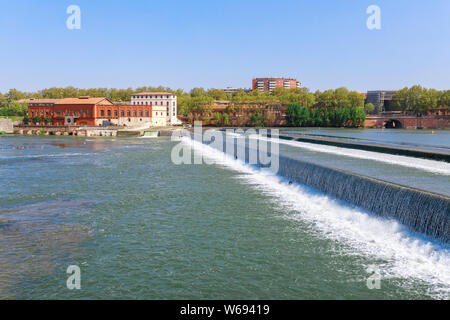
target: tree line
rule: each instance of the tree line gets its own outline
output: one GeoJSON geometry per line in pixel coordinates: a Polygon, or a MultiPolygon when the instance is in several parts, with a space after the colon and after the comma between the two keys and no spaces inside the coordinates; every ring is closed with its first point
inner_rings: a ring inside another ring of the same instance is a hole
{"type": "Polygon", "coordinates": [[[331,109],[324,109],[308,108],[299,104],[289,104],[287,107],[286,117],[287,125],[295,127],[359,127],[363,125],[366,117],[366,113],[362,107],[347,107],[331,109]]]}
{"type": "Polygon", "coordinates": [[[398,91],[393,95],[391,103],[391,110],[396,111],[400,111],[417,115],[422,114],[432,113],[438,110],[446,112],[450,111],[450,90],[443,90],[441,91],[433,89],[428,89],[418,85],[417,85],[410,88],[406,87],[398,91]]]}
{"type": "MultiPolygon", "coordinates": [[[[202,114],[211,112],[215,100],[223,100],[230,101],[230,112],[239,111],[242,105],[247,105],[268,108],[281,105],[286,106],[292,104],[308,108],[310,123],[328,123],[328,119],[335,119],[330,121],[337,124],[342,123],[340,119],[352,110],[356,110],[359,114],[363,109],[367,113],[373,112],[374,106],[370,104],[364,106],[365,96],[357,91],[351,91],[344,87],[322,91],[311,92],[307,87],[290,89],[277,88],[271,92],[261,92],[257,90],[248,92],[242,89],[232,93],[227,93],[220,89],[214,89],[194,88],[188,92],[181,89],[174,90],[170,88],[161,86],[157,87],[147,86],[135,88],[120,89],[112,88],[98,88],[82,89],[69,86],[64,88],[53,87],[33,92],[23,92],[12,88],[4,94],[0,93],[0,115],[16,115],[23,116],[26,112],[26,105],[17,101],[28,98],[45,99],[58,99],[83,96],[106,97],[114,102],[121,101],[130,101],[131,95],[142,92],[153,92],[162,91],[174,93],[178,98],[178,114],[187,116],[192,113],[202,114]]],[[[427,89],[419,86],[399,90],[394,96],[391,104],[393,109],[416,114],[430,112],[439,108],[449,111],[450,95],[450,90],[440,91],[433,89],[427,89]]]]}

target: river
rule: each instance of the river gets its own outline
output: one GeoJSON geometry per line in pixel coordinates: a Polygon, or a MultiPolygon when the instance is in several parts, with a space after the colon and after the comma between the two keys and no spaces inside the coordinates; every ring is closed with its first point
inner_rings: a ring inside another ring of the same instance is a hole
{"type": "MultiPolygon", "coordinates": [[[[170,158],[172,147],[179,143],[163,137],[146,139],[130,138],[104,139],[98,138],[0,136],[0,298],[47,299],[378,299],[450,299],[450,248],[433,240],[416,235],[394,221],[380,218],[303,185],[290,185],[280,177],[269,175],[237,161],[223,159],[217,151],[205,146],[204,154],[212,161],[212,165],[174,165],[170,158]],[[81,290],[67,290],[67,268],[75,264],[81,269],[81,290]],[[381,274],[380,289],[369,289],[366,282],[376,268],[381,274]]],[[[396,181],[448,195],[449,177],[445,172],[437,172],[375,160],[368,160],[295,146],[284,145],[283,150],[327,165],[396,181]]],[[[420,141],[434,145],[446,145],[444,140],[420,141]]]]}

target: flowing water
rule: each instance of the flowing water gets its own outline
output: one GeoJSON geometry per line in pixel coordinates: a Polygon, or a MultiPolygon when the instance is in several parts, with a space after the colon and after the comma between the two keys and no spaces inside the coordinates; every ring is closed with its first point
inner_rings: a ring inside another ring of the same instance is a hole
{"type": "MultiPolygon", "coordinates": [[[[368,211],[352,206],[304,185],[287,183],[283,178],[254,168],[233,159],[225,159],[220,152],[206,146],[198,145],[213,165],[173,165],[170,157],[172,149],[178,142],[171,142],[169,138],[137,139],[86,139],[62,137],[0,137],[0,298],[53,299],[73,298],[96,299],[108,298],[173,299],[359,299],[450,299],[450,246],[417,234],[394,220],[380,218],[368,211]],[[68,290],[66,269],[71,265],[78,265],[81,270],[81,290],[68,290]],[[367,268],[378,269],[381,275],[381,289],[368,289],[366,282],[372,274],[367,268]]],[[[384,170],[374,170],[369,166],[356,166],[358,170],[370,175],[387,175],[389,171],[409,182],[408,176],[426,176],[421,181],[435,192],[446,189],[449,183],[443,174],[402,166],[286,146],[288,153],[325,163],[328,157],[333,167],[351,167],[351,163],[372,162],[384,170]]]]}

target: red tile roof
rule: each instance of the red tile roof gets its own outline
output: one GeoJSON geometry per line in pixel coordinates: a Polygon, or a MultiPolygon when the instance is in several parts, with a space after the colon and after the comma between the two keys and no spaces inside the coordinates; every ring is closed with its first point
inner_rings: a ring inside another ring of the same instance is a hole
{"type": "Polygon", "coordinates": [[[32,103],[41,103],[45,104],[56,103],[62,99],[39,99],[31,98],[29,99],[23,99],[19,100],[20,103],[24,102],[29,104],[32,103]]]}
{"type": "Polygon", "coordinates": [[[68,98],[62,99],[56,104],[96,104],[94,105],[103,104],[111,105],[113,104],[109,99],[102,97],[80,97],[78,98],[68,98]]]}

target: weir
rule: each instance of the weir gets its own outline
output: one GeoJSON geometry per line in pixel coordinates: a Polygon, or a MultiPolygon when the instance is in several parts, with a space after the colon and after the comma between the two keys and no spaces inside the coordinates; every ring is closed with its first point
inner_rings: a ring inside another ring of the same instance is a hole
{"type": "Polygon", "coordinates": [[[142,136],[145,137],[158,137],[159,133],[159,131],[144,131],[142,136]]]}
{"type": "MultiPolygon", "coordinates": [[[[292,181],[303,184],[350,204],[367,210],[383,218],[394,219],[414,231],[448,244],[450,240],[450,197],[381,180],[345,171],[311,163],[279,154],[279,167],[278,174],[292,181]]],[[[228,154],[235,154],[238,140],[234,139],[234,150],[226,150],[225,141],[223,150],[228,154]]],[[[249,148],[245,145],[245,162],[248,163],[249,155],[249,148]]]]}
{"type": "MultiPolygon", "coordinates": [[[[381,143],[376,144],[362,141],[348,141],[348,138],[338,137],[333,137],[317,135],[316,136],[303,134],[288,134],[284,133],[277,136],[282,140],[296,141],[344,148],[376,152],[397,155],[420,158],[446,162],[450,163],[450,152],[447,150],[439,150],[425,146],[417,147],[413,151],[411,148],[399,146],[392,146],[381,143]]],[[[225,129],[220,129],[220,131],[233,130],[235,132],[236,128],[225,129]]],[[[255,129],[256,132],[259,132],[259,129],[255,129]]]]}
{"type": "Polygon", "coordinates": [[[335,197],[346,202],[367,210],[381,217],[394,219],[416,232],[432,237],[446,243],[450,243],[450,198],[437,194],[376,179],[306,162],[280,155],[279,162],[279,174],[289,179],[308,186],[335,197]]]}

